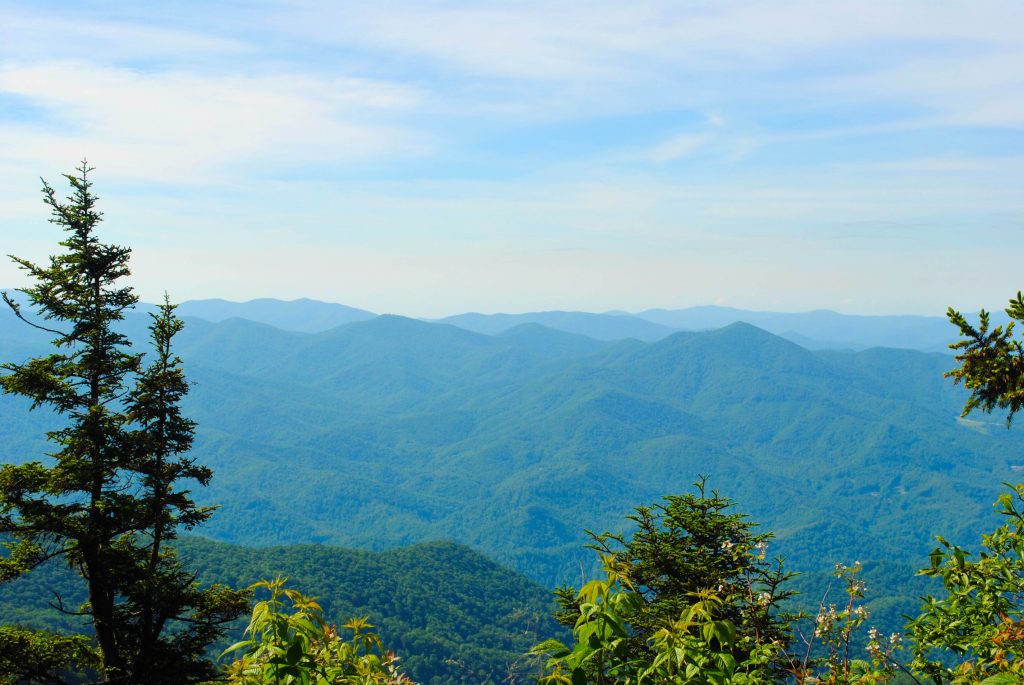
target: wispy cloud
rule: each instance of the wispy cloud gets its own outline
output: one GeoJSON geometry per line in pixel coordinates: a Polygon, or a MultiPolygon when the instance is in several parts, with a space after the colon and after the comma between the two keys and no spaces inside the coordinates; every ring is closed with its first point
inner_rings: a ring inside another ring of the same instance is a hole
{"type": "Polygon", "coordinates": [[[0,139],[6,157],[23,161],[65,159],[70,155],[85,154],[102,159],[112,176],[175,183],[206,183],[218,175],[268,164],[286,168],[343,164],[348,160],[379,156],[420,154],[429,144],[423,135],[388,120],[390,112],[415,106],[418,96],[413,87],[351,78],[326,78],[305,74],[273,74],[256,77],[232,75],[210,76],[181,71],[146,72],[122,68],[99,67],[83,62],[60,61],[26,65],[9,63],[0,67],[0,95],[20,99],[46,112],[45,121],[0,124],[0,139]]]}
{"type": "Polygon", "coordinates": [[[650,152],[650,158],[656,162],[669,162],[689,155],[707,141],[707,136],[703,135],[682,134],[675,136],[656,145],[650,152]]]}
{"type": "MultiPolygon", "coordinates": [[[[25,62],[44,62],[58,60],[87,60],[92,63],[108,66],[136,64],[149,66],[189,64],[200,69],[209,65],[211,60],[244,62],[258,58],[261,52],[260,46],[242,37],[227,35],[217,30],[217,11],[211,7],[205,10],[212,21],[194,27],[187,25],[175,26],[173,21],[146,15],[135,15],[128,7],[118,8],[111,3],[105,11],[79,4],[47,7],[45,2],[31,4],[0,2],[3,20],[0,24],[0,59],[15,59],[25,62]]],[[[159,6],[138,4],[135,10],[159,6]]]]}
{"type": "MultiPolygon", "coordinates": [[[[735,0],[711,4],[644,1],[627,4],[601,1],[569,6],[544,2],[441,4],[398,2],[352,8],[309,3],[280,12],[282,28],[329,45],[358,45],[368,50],[418,60],[423,69],[448,70],[471,81],[484,79],[534,83],[534,104],[550,109],[556,88],[560,95],[554,115],[571,106],[620,110],[641,104],[708,105],[815,97],[894,102],[930,107],[941,104],[954,109],[964,104],[948,97],[967,87],[969,93],[991,97],[1019,85],[1021,5],[1010,0],[963,3],[823,3],[809,0],[765,3],[752,0],[735,0]],[[968,68],[950,69],[950,59],[968,68]],[[985,67],[986,62],[999,60],[1003,66],[985,67]]],[[[509,96],[520,97],[522,92],[507,83],[509,96]]],[[[485,95],[502,94],[494,87],[485,95]]]]}

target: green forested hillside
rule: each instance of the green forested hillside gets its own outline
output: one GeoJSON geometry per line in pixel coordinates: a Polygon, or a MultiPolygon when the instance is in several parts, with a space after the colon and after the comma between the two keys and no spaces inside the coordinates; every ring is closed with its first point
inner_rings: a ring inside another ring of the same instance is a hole
{"type": "MultiPolygon", "coordinates": [[[[318,598],[329,620],[340,624],[350,618],[368,616],[388,646],[399,655],[403,669],[419,683],[497,683],[513,676],[512,682],[526,682],[537,673],[537,662],[522,655],[541,638],[564,633],[551,616],[554,604],[549,590],[463,546],[443,542],[427,543],[377,553],[317,545],[247,548],[196,538],[185,538],[178,545],[179,552],[198,573],[201,582],[246,587],[260,579],[288,576],[290,585],[318,598]]],[[[69,609],[76,609],[85,597],[81,581],[60,565],[51,564],[0,588],[0,623],[76,630],[75,618],[64,616],[50,607],[56,589],[69,609]]],[[[241,623],[230,641],[240,638],[241,623]]]]}
{"type": "MultiPolygon", "coordinates": [[[[654,343],[602,342],[532,326],[489,337],[445,325],[386,316],[316,334],[293,333],[237,319],[220,323],[190,322],[178,347],[196,384],[185,408],[200,424],[195,456],[215,469],[212,487],[196,495],[223,507],[204,533],[229,542],[263,545],[320,542],[378,549],[436,539],[452,539],[476,548],[548,586],[577,575],[594,560],[582,546],[585,529],[617,529],[632,506],[683,490],[701,473],[779,538],[773,551],[787,554],[796,569],[813,572],[859,558],[882,575],[887,564],[920,565],[937,534],[972,544],[984,529],[1000,482],[1012,479],[1024,459],[1024,435],[1006,431],[997,417],[962,422],[963,394],[941,376],[951,365],[949,357],[878,348],[858,353],[812,352],[744,323],[705,333],[679,333],[654,343]]],[[[22,407],[3,397],[5,460],[39,455],[45,416],[25,417],[22,407]]],[[[4,326],[0,358],[15,360],[32,348],[22,327],[4,326]]]]}

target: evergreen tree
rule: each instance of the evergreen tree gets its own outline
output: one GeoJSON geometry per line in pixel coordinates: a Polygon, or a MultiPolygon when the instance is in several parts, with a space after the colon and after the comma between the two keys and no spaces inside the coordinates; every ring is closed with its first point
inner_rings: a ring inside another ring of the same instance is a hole
{"type": "Polygon", "coordinates": [[[58,200],[54,189],[43,181],[44,200],[52,212],[51,222],[65,230],[64,251],[42,266],[14,256],[13,260],[34,279],[35,285],[20,290],[31,305],[25,310],[5,293],[4,299],[22,321],[53,334],[54,353],[22,363],[3,363],[0,383],[5,391],[31,399],[33,409],[46,406],[64,419],[64,425],[46,434],[56,447],[47,460],[0,466],[0,532],[6,536],[9,553],[0,563],[0,579],[9,579],[59,556],[84,576],[89,600],[79,611],[93,623],[101,675],[109,683],[186,683],[208,678],[215,672],[203,656],[208,644],[222,633],[222,626],[247,610],[247,595],[218,586],[202,591],[166,545],[179,526],[189,529],[209,518],[211,510],[197,507],[178,482],[185,477],[206,485],[211,472],[184,455],[191,445],[194,424],[180,414],[178,403],[189,387],[170,345],[181,324],[167,301],[154,316],[151,331],[155,352],[153,362],[144,368],[142,355],[129,351],[129,341],[115,326],[138,301],[132,289],[118,284],[129,272],[129,248],[101,243],[94,232],[101,219],[88,175],[91,170],[84,162],[75,175],[65,175],[73,191],[64,203],[58,200]]]}
{"type": "MultiPolygon", "coordinates": [[[[654,659],[650,641],[657,632],[677,622],[700,597],[712,597],[710,619],[728,622],[736,628],[737,635],[730,648],[738,662],[748,658],[763,645],[773,644],[776,654],[787,647],[792,637],[792,618],[778,607],[794,593],[784,585],[793,575],[782,570],[782,561],[766,561],[766,549],[772,533],[755,533],[756,524],[742,514],[731,511],[735,503],[716,492],[707,493],[705,479],[695,483],[696,493],[665,497],[663,503],[640,507],[628,518],[637,526],[630,537],[610,533],[592,534],[592,547],[601,555],[610,571],[635,591],[640,603],[625,609],[622,618],[631,628],[626,647],[633,657],[645,663],[654,659]]],[[[576,625],[581,614],[578,595],[574,588],[562,587],[555,592],[561,608],[556,618],[565,625],[576,625]]],[[[771,665],[781,673],[784,665],[780,662],[771,665]]]]}
{"type": "Polygon", "coordinates": [[[945,375],[953,378],[956,385],[961,383],[972,392],[964,406],[963,417],[976,409],[989,413],[998,408],[1007,411],[1006,421],[1009,426],[1014,415],[1024,407],[1024,345],[1019,337],[1014,337],[1014,324],[1024,324],[1024,294],[1018,292],[1015,298],[1011,299],[1005,311],[1012,321],[1004,327],[1000,325],[990,329],[990,317],[988,312],[981,310],[978,327],[972,326],[962,314],[952,308],[948,309],[947,316],[952,323],[959,328],[962,339],[949,347],[958,351],[956,358],[960,366],[945,375]]]}

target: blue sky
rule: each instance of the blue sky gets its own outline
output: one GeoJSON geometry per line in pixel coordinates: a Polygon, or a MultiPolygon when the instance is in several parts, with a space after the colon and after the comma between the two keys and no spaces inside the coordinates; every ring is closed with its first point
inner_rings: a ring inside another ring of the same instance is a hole
{"type": "MultiPolygon", "coordinates": [[[[104,237],[134,247],[134,282],[143,298],[200,298],[309,297],[409,315],[438,316],[465,311],[604,310],[720,304],[755,309],[941,314],[949,304],[968,310],[999,306],[1024,283],[1024,5],[1017,0],[845,2],[798,1],[478,2],[12,3],[0,2],[0,252],[43,260],[59,238],[38,198],[40,175],[53,182],[88,156],[106,216],[104,237]]],[[[14,266],[0,262],[0,285],[25,283],[14,266]]]]}

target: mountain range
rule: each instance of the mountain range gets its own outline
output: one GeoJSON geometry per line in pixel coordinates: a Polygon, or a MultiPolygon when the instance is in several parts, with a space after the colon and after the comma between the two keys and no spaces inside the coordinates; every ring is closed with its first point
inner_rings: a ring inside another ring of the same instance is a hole
{"type": "MultiPolygon", "coordinates": [[[[633,338],[602,340],[529,322],[486,335],[445,323],[383,315],[315,332],[290,331],[238,317],[215,322],[192,317],[176,343],[194,387],[184,408],[200,424],[194,455],[216,471],[211,487],[195,492],[201,504],[220,504],[220,511],[201,533],[224,542],[260,546],[316,542],[377,550],[441,539],[465,544],[549,587],[594,571],[585,529],[623,531],[631,508],[686,490],[701,476],[778,537],[772,552],[786,555],[793,569],[821,574],[838,561],[862,560],[882,579],[923,564],[937,534],[970,547],[992,525],[991,502],[1024,465],[1024,435],[1006,430],[999,417],[958,417],[966,394],[942,377],[953,365],[948,355],[879,347],[860,351],[810,350],[750,324],[736,323],[712,331],[672,333],[652,342],[633,338]]],[[[11,397],[0,397],[0,442],[4,461],[36,460],[46,449],[43,432],[54,427],[51,417],[11,397]]],[[[0,311],[0,359],[17,361],[46,351],[46,335],[0,311]]],[[[906,586],[888,590],[890,613],[911,612],[906,586]]],[[[124,327],[134,340],[145,339],[146,316],[130,315],[124,327]]]]}
{"type": "MultiPolygon", "coordinates": [[[[528,322],[561,331],[579,334],[599,340],[635,339],[652,343],[680,331],[714,330],[737,322],[748,323],[810,349],[836,349],[861,350],[873,347],[905,348],[933,352],[948,352],[948,345],[955,340],[955,330],[943,316],[870,316],[842,314],[827,310],[792,313],[756,311],[717,306],[701,306],[682,309],[651,309],[634,313],[615,311],[600,313],[569,311],[550,311],[508,314],[465,313],[431,320],[494,336],[528,322]]],[[[375,313],[338,304],[306,299],[287,301],[265,298],[241,303],[221,299],[189,300],[179,306],[179,315],[219,322],[231,318],[240,318],[267,324],[284,330],[315,333],[353,322],[375,318],[375,313]]],[[[994,323],[1003,323],[1005,318],[1000,311],[993,315],[994,323]]]]}

